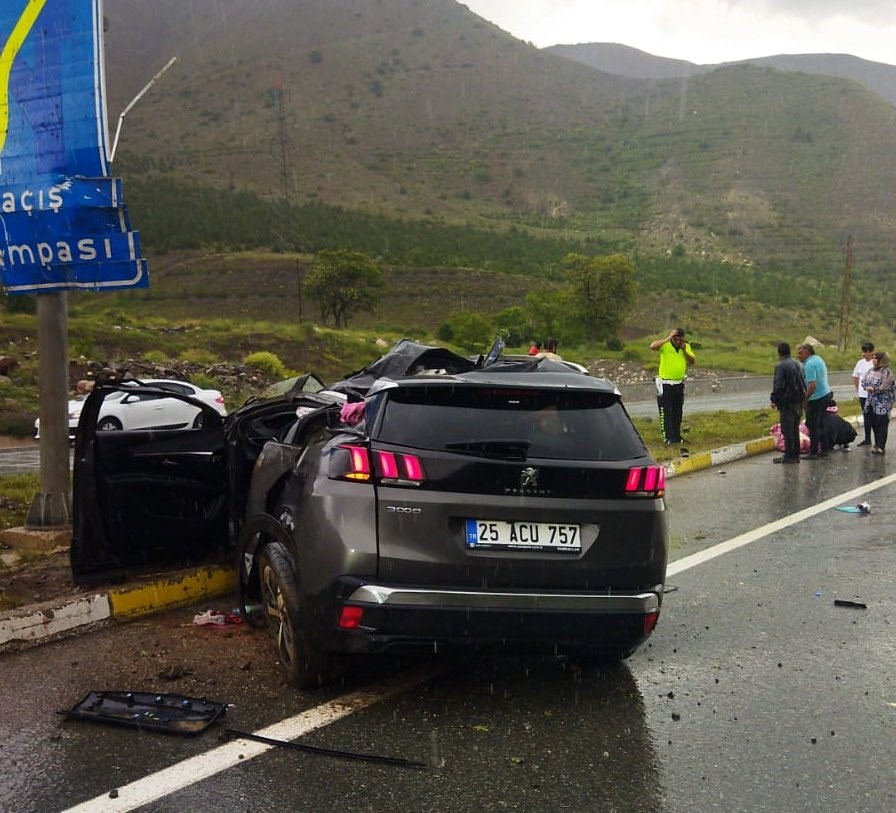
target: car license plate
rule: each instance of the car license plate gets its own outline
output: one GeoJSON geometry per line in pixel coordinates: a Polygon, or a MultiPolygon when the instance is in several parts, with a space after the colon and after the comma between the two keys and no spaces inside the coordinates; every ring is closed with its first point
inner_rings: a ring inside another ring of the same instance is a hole
{"type": "Polygon", "coordinates": [[[466,522],[466,543],[469,548],[541,550],[556,550],[576,553],[581,551],[581,538],[579,525],[552,523],[510,522],[469,519],[466,522]]]}

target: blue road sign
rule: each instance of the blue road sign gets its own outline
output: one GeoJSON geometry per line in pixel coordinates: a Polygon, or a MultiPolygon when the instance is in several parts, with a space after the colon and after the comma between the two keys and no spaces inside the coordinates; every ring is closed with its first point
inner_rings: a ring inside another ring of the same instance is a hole
{"type": "Polygon", "coordinates": [[[141,256],[139,234],[132,228],[119,179],[109,177],[107,120],[105,106],[101,0],[1,0],[0,5],[0,241],[0,280],[6,293],[18,294],[77,289],[109,290],[148,286],[147,263],[141,256]]]}

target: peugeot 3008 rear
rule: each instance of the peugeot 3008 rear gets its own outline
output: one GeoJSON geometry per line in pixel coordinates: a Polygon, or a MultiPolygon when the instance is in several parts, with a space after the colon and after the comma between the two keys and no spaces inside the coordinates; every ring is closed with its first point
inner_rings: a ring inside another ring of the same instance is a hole
{"type": "Polygon", "coordinates": [[[663,470],[652,460],[620,402],[618,391],[606,381],[562,370],[514,372],[513,366],[503,371],[486,369],[451,376],[413,377],[375,383],[366,400],[366,427],[322,439],[303,476],[293,478],[290,517],[304,593],[304,638],[317,651],[361,653],[461,645],[520,645],[558,652],[624,658],[649,636],[659,616],[668,553],[663,470]]]}

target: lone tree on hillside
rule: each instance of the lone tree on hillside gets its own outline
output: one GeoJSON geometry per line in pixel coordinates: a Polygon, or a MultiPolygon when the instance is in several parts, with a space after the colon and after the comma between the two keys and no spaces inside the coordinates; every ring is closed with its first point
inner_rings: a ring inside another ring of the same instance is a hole
{"type": "Polygon", "coordinates": [[[578,254],[568,254],[562,259],[573,294],[571,301],[575,304],[576,314],[582,321],[590,338],[598,340],[613,339],[633,309],[636,293],[635,269],[628,257],[622,254],[614,254],[603,256],[589,256],[578,254]]]}
{"type": "Polygon", "coordinates": [[[381,269],[373,259],[364,253],[344,250],[322,250],[315,257],[304,282],[305,290],[318,301],[323,324],[331,323],[336,328],[346,328],[350,318],[359,311],[373,311],[378,303],[384,283],[381,269]]]}

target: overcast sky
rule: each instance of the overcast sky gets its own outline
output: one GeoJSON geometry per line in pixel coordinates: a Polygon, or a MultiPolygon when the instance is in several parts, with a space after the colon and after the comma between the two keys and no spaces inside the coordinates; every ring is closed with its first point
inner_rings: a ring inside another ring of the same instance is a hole
{"type": "Polygon", "coordinates": [[[470,10],[519,38],[540,47],[562,43],[612,42],[630,46],[658,56],[685,59],[702,65],[786,53],[845,53],[874,61],[896,64],[896,0],[461,0],[470,10]]]}

